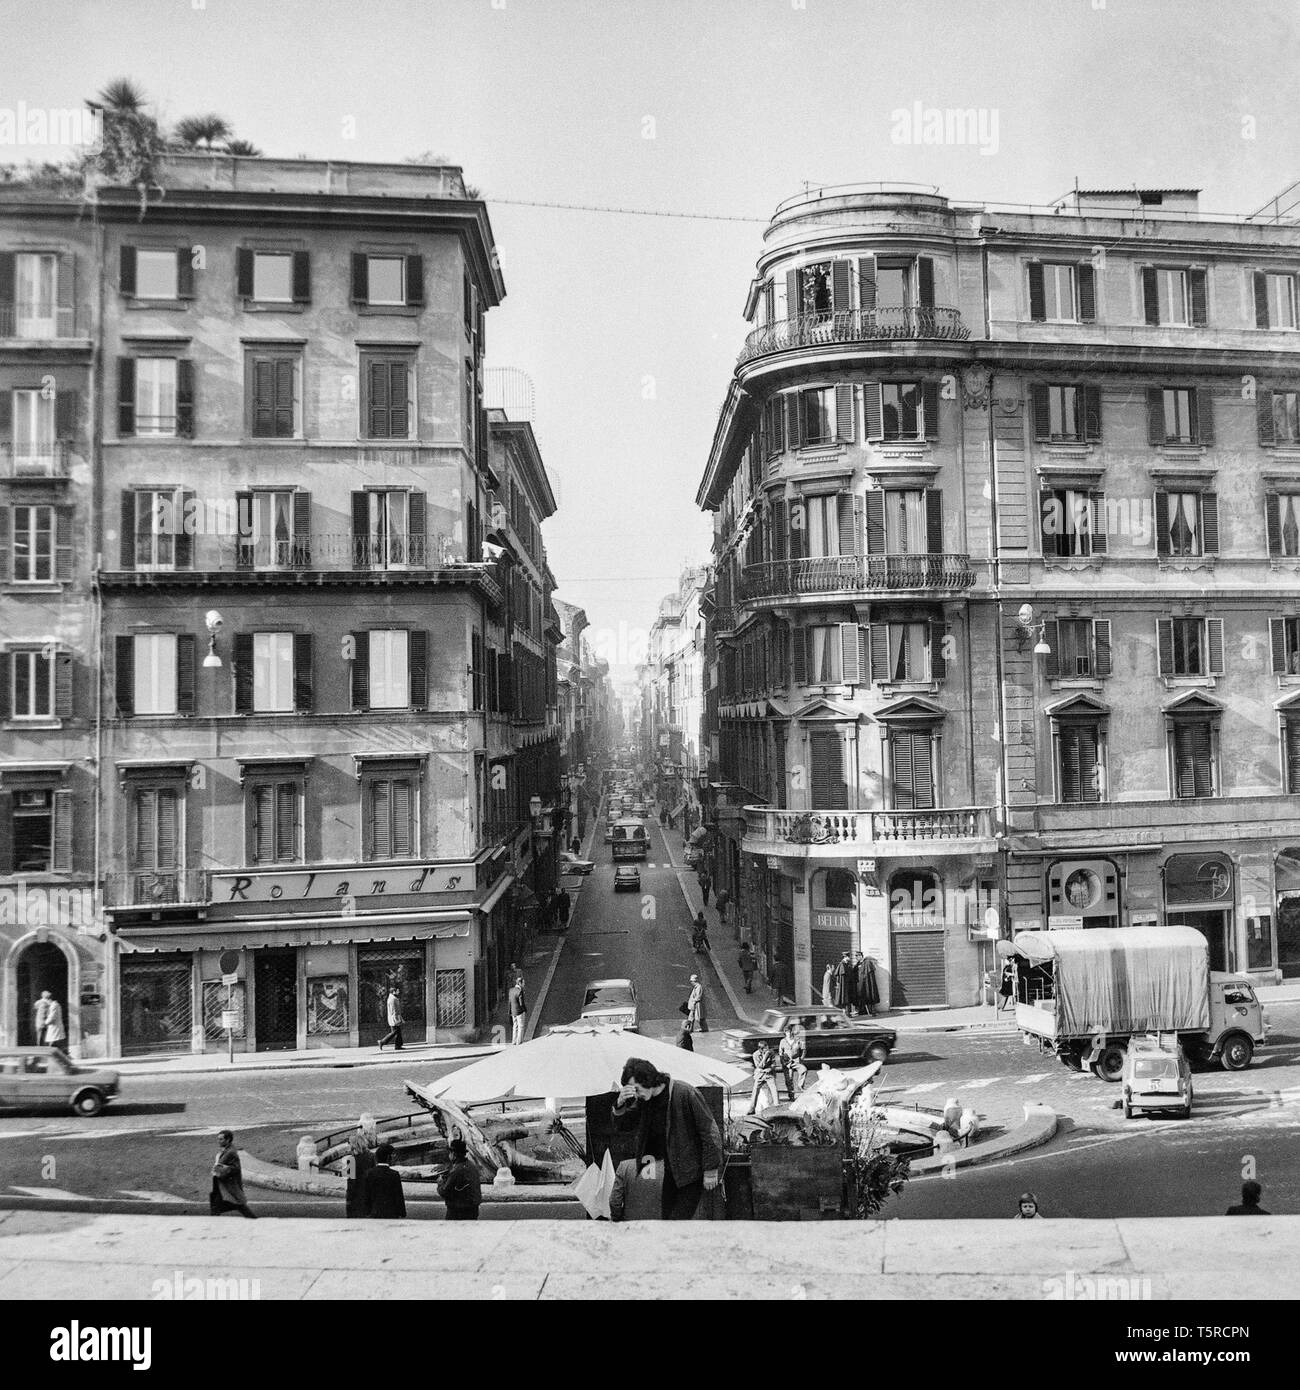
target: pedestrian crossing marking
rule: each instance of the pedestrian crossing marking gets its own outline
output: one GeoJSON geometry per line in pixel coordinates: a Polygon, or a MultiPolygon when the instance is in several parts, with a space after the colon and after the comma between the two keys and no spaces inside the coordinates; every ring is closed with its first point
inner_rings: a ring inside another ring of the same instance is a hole
{"type": "Polygon", "coordinates": [[[1041,1082],[1049,1077],[1050,1073],[1036,1073],[1017,1079],[1014,1084],[1023,1085],[1041,1082]]]}
{"type": "Polygon", "coordinates": [[[24,1195],[41,1198],[88,1202],[94,1199],[84,1195],[53,1187],[31,1187],[12,1185],[9,1190],[24,1195]]]}
{"type": "Polygon", "coordinates": [[[914,1094],[933,1091],[938,1089],[946,1083],[940,1082],[920,1084],[910,1087],[903,1091],[902,1094],[914,1094]]]}
{"type": "Polygon", "coordinates": [[[143,1133],[139,1128],[96,1129],[91,1129],[61,1132],[49,1137],[70,1140],[97,1140],[112,1137],[143,1133]]]}
{"type": "Polygon", "coordinates": [[[168,1192],[141,1190],[123,1190],[118,1190],[121,1195],[137,1200],[146,1201],[163,1204],[187,1204],[187,1199],[168,1192]]]}
{"type": "Polygon", "coordinates": [[[956,1084],[963,1088],[968,1089],[983,1088],[992,1085],[1001,1078],[995,1076],[989,1078],[969,1080],[964,1080],[956,1084]]]}

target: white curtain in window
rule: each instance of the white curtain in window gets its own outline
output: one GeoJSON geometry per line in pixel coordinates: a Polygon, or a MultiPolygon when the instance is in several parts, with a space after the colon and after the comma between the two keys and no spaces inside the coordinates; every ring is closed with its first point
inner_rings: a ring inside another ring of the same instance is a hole
{"type": "Polygon", "coordinates": [[[1284,553],[1289,556],[1300,555],[1300,495],[1292,494],[1284,494],[1279,497],[1280,527],[1284,553]]]}
{"type": "Polygon", "coordinates": [[[287,712],[293,710],[293,639],[290,633],[254,633],[254,710],[269,712],[287,712]]]}
{"type": "Polygon", "coordinates": [[[886,519],[886,549],[889,554],[919,554],[926,552],[926,528],[924,494],[921,490],[900,491],[887,492],[886,519]]]}

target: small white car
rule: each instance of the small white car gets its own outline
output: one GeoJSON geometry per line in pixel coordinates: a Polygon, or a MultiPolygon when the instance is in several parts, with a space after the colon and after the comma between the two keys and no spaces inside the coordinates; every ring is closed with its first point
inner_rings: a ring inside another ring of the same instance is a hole
{"type": "Polygon", "coordinates": [[[581,1021],[636,1031],[638,1026],[637,997],[633,982],[626,978],[590,981],[585,990],[581,1021]]]}
{"type": "Polygon", "coordinates": [[[1181,1118],[1191,1118],[1193,1099],[1193,1086],[1190,1065],[1176,1037],[1172,1042],[1152,1036],[1130,1038],[1121,1077],[1123,1112],[1126,1120],[1141,1112],[1172,1111],[1181,1118]]]}

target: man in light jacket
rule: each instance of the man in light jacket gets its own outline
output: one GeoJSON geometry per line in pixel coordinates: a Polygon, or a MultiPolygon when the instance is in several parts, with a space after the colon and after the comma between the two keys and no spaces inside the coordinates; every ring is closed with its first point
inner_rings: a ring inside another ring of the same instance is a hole
{"type": "Polygon", "coordinates": [[[662,1167],[663,1183],[661,1213],[664,1220],[692,1220],[704,1192],[718,1188],[722,1164],[722,1144],[720,1130],[699,1092],[688,1083],[676,1081],[643,1059],[631,1058],[624,1067],[617,1099],[612,1109],[613,1126],[622,1132],[635,1131],[637,1140],[636,1160],[640,1167],[646,1158],[654,1159],[656,1176],[662,1167]]]}
{"type": "Polygon", "coordinates": [[[701,1033],[709,1031],[705,1015],[704,988],[698,975],[690,976],[691,990],[687,1000],[688,1018],[692,1025],[692,1031],[701,1033]]]}
{"type": "Polygon", "coordinates": [[[395,985],[389,988],[386,1004],[386,1013],[390,1031],[379,1040],[379,1047],[382,1051],[386,1043],[393,1042],[395,1050],[402,1050],[403,1046],[402,1025],[403,1019],[399,991],[395,985]]]}

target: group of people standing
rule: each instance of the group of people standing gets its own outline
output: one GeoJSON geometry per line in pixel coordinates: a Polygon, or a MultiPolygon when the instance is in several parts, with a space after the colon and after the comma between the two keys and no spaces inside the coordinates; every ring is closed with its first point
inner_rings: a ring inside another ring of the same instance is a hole
{"type": "MultiPolygon", "coordinates": [[[[359,1132],[351,1141],[345,1197],[345,1211],[348,1218],[404,1219],[407,1215],[402,1179],[392,1166],[395,1155],[393,1144],[381,1143],[372,1150],[365,1135],[359,1132]]],[[[447,1220],[476,1220],[482,1200],[481,1181],[476,1164],[469,1158],[467,1143],[457,1135],[448,1142],[449,1166],[437,1182],[437,1192],[444,1202],[447,1220]]]]}
{"type": "Polygon", "coordinates": [[[67,1039],[62,1007],[49,990],[43,990],[35,1004],[33,1021],[37,1045],[55,1046],[62,1050],[67,1039]]]}
{"type": "Polygon", "coordinates": [[[794,1021],[786,1025],[778,1044],[774,1046],[770,1040],[760,1039],[752,1056],[754,1078],[748,1115],[756,1114],[761,1096],[767,1096],[767,1104],[774,1105],[780,1102],[775,1078],[778,1070],[783,1074],[789,1096],[792,1100],[802,1092],[807,1077],[806,1054],[806,1041],[802,1028],[794,1021]]]}
{"type": "Polygon", "coordinates": [[[879,999],[874,960],[861,952],[843,951],[840,961],[827,964],[822,981],[823,1005],[841,1008],[848,1013],[873,1015],[879,999]]]}

